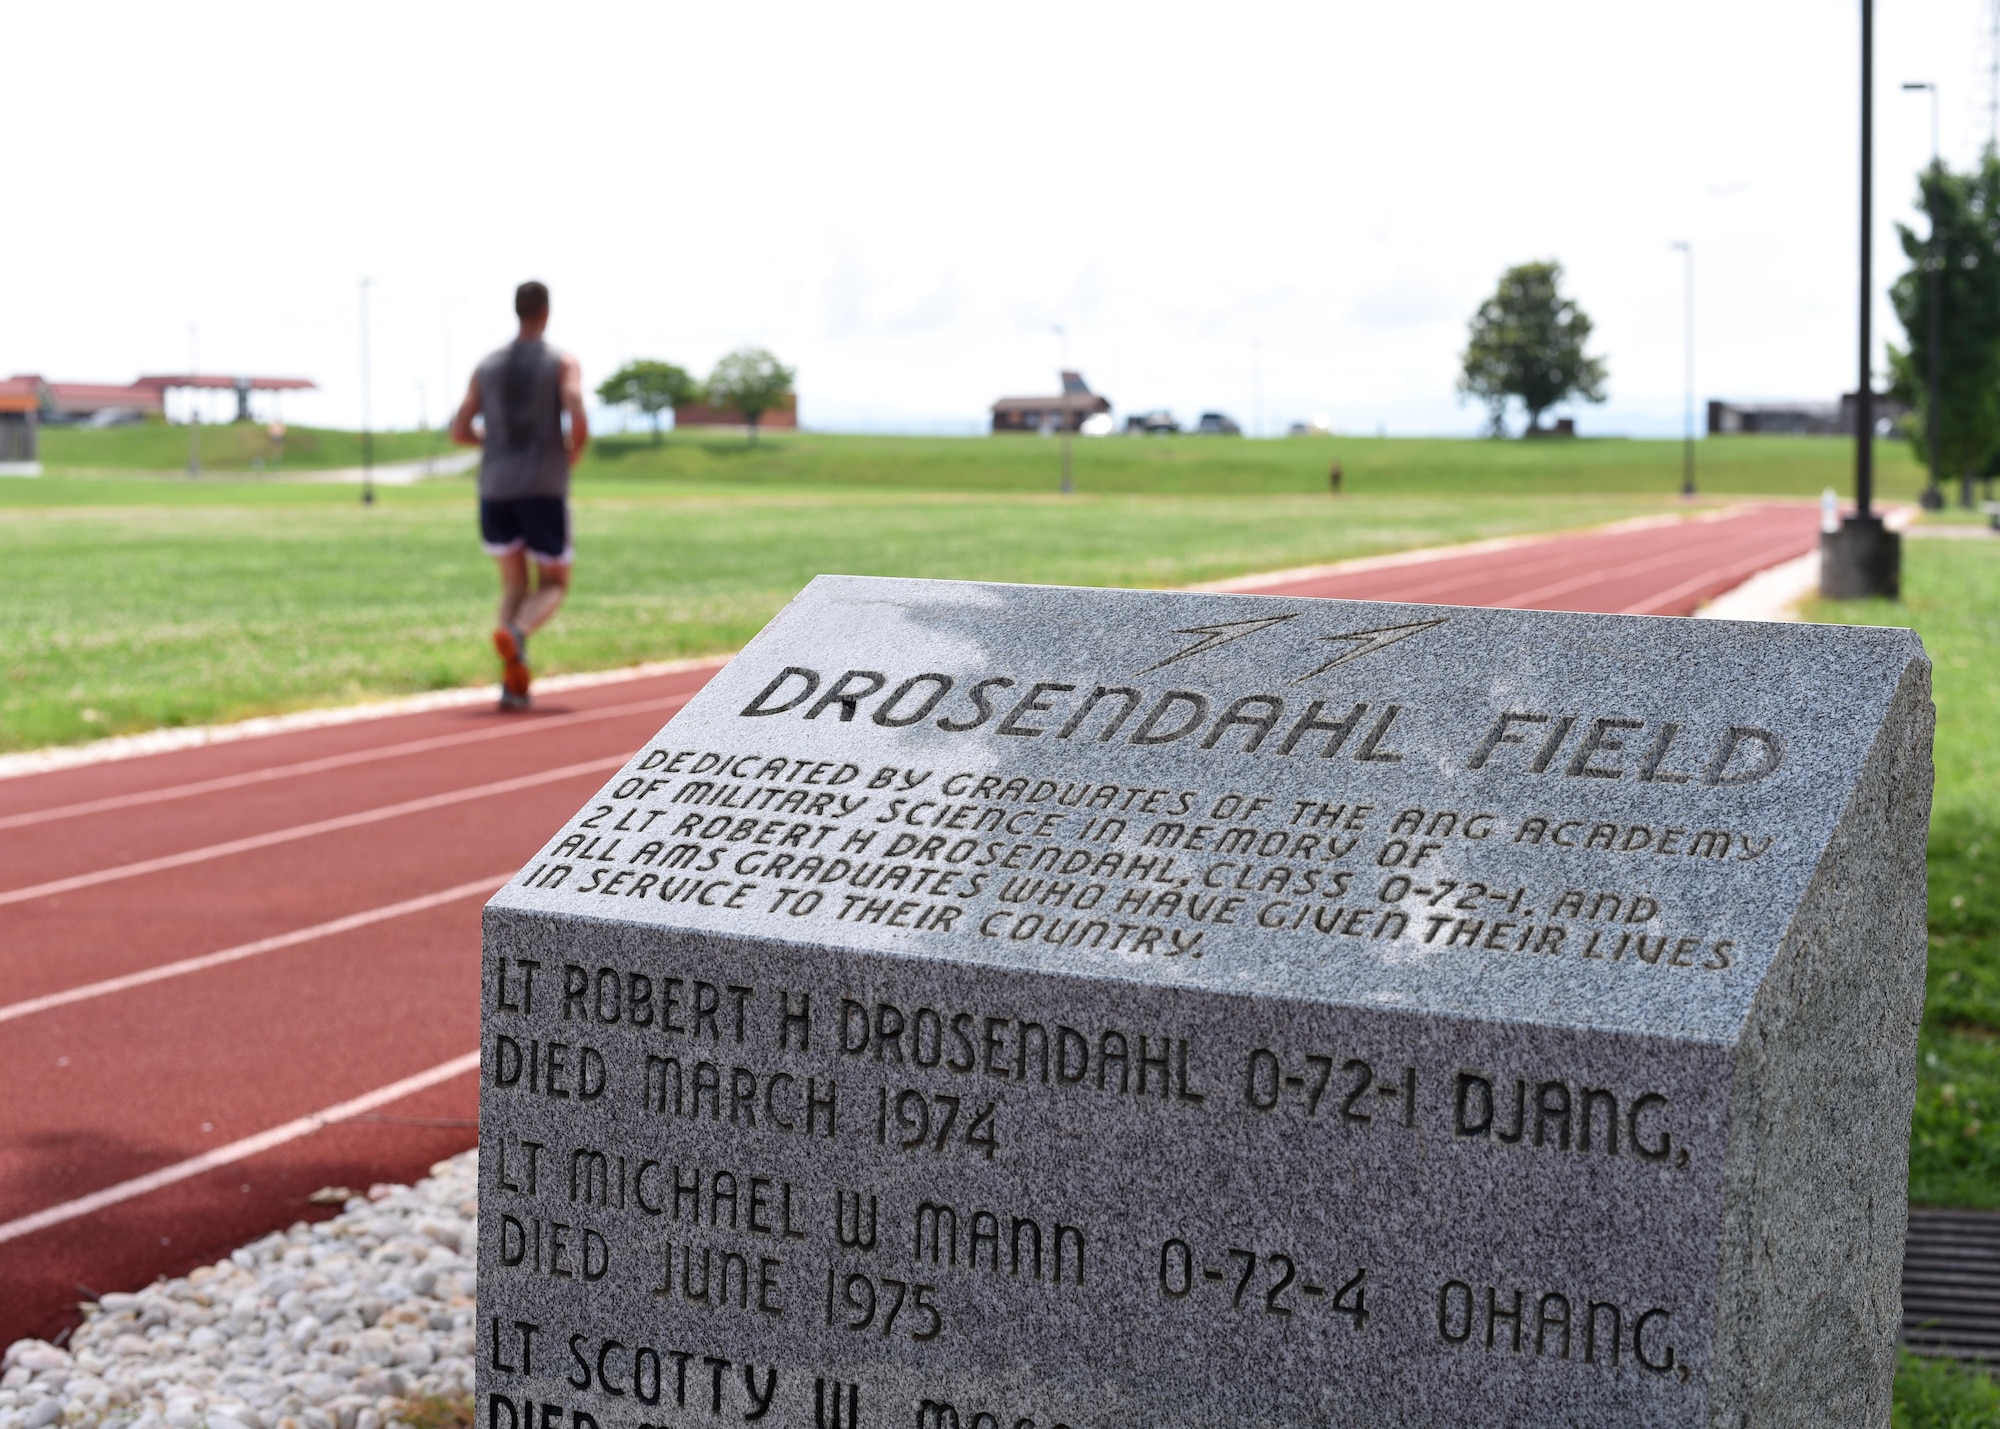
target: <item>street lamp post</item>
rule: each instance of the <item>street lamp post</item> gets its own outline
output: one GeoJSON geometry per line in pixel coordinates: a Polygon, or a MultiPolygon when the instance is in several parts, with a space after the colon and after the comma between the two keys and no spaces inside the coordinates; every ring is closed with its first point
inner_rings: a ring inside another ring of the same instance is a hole
{"type": "Polygon", "coordinates": [[[426,477],[434,475],[434,445],[431,432],[428,426],[427,403],[427,388],[423,381],[419,380],[415,383],[418,397],[419,430],[423,434],[425,459],[424,473],[426,477]]]}
{"type": "Polygon", "coordinates": [[[373,442],[370,403],[369,296],[372,279],[365,277],[359,280],[359,324],[361,379],[363,492],[362,501],[364,505],[372,505],[376,499],[373,484],[373,442]]]}
{"type": "Polygon", "coordinates": [[[443,389],[447,413],[452,411],[453,394],[458,391],[454,384],[453,343],[453,324],[455,307],[465,299],[463,294],[453,296],[443,306],[443,352],[444,360],[443,389]]]}
{"type": "Polygon", "coordinates": [[[188,473],[191,477],[199,475],[201,470],[200,451],[200,425],[199,388],[195,383],[198,373],[198,327],[192,323],[189,327],[190,351],[189,395],[190,399],[189,418],[189,442],[188,473]]]}
{"type": "Polygon", "coordinates": [[[1253,359],[1253,417],[1250,435],[1254,438],[1263,436],[1264,426],[1263,378],[1262,367],[1261,336],[1252,339],[1253,359]]]}
{"type": "Polygon", "coordinates": [[[1927,257],[1928,362],[1925,430],[1929,479],[1920,499],[1924,510],[1942,510],[1944,499],[1939,480],[1937,430],[1940,420],[1942,278],[1942,255],[1936,203],[1936,186],[1940,178],[1938,126],[1939,91],[1935,82],[1905,82],[1902,87],[1906,91],[1928,91],[1931,102],[1932,157],[1930,182],[1926,184],[1926,205],[1930,228],[1927,257]]]}
{"type": "Polygon", "coordinates": [[[1684,259],[1684,428],[1682,497],[1691,498],[1696,495],[1695,466],[1694,328],[1692,245],[1686,241],[1675,241],[1669,246],[1682,252],[1684,259]]]}
{"type": "Polygon", "coordinates": [[[1073,493],[1071,441],[1072,437],[1069,411],[1067,382],[1068,358],[1067,332],[1063,325],[1052,325],[1052,331],[1061,339],[1061,367],[1059,371],[1059,381],[1063,387],[1058,410],[1059,433],[1061,440],[1061,493],[1067,495],[1073,493]]]}
{"type": "Polygon", "coordinates": [[[1872,351],[1872,158],[1873,0],[1861,0],[1860,207],[1858,387],[1855,396],[1855,510],[1820,538],[1820,594],[1829,599],[1852,599],[1876,596],[1894,599],[1898,594],[1900,581],[1900,538],[1873,510],[1873,453],[1874,435],[1872,351]]]}

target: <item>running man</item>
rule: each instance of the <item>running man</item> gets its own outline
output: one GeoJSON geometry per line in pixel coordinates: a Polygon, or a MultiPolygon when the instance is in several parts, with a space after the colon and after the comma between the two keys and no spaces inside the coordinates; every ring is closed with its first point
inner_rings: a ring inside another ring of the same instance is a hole
{"type": "Polygon", "coordinates": [[[480,524],[484,549],[496,559],[503,591],[493,643],[503,663],[501,710],[529,708],[531,672],[527,662],[527,639],[556,613],[567,592],[573,555],[567,500],[571,472],[590,440],[577,358],[558,351],[542,340],[550,312],[547,286],[530,280],[515,291],[518,337],[480,362],[450,428],[453,442],[483,448],[479,472],[480,524]],[[532,591],[528,577],[531,559],[536,577],[532,591]]]}

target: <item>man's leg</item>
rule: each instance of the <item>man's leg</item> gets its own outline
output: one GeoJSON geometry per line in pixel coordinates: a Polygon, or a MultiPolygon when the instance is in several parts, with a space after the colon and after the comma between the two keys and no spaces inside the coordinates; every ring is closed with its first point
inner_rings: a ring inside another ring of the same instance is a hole
{"type": "Polygon", "coordinates": [[[501,627],[518,626],[520,610],[529,597],[528,560],[525,550],[517,549],[495,557],[501,584],[501,596],[497,621],[501,627]]]}
{"type": "Polygon", "coordinates": [[[535,559],[537,582],[534,592],[518,602],[512,623],[525,635],[531,634],[543,626],[557,611],[566,597],[570,575],[570,562],[545,562],[538,555],[535,559]]]}
{"type": "Polygon", "coordinates": [[[566,595],[571,567],[567,505],[561,498],[524,498],[513,504],[512,513],[521,533],[523,547],[503,569],[503,599],[500,624],[493,641],[505,664],[503,708],[527,708],[532,674],[527,662],[527,639],[554,615],[566,595]],[[529,591],[526,566],[531,559],[536,570],[535,587],[529,591]]]}
{"type": "Polygon", "coordinates": [[[527,552],[518,548],[494,556],[501,583],[501,596],[493,644],[503,663],[502,709],[527,708],[530,672],[526,662],[525,633],[520,624],[522,608],[532,599],[529,586],[527,552]]]}

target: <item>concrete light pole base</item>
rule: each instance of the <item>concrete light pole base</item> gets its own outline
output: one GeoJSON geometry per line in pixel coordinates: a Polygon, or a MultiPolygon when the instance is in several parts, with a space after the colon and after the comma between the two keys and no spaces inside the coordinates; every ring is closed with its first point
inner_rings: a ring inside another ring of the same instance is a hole
{"type": "Polygon", "coordinates": [[[1898,598],[1900,587],[1900,534],[1887,528],[1879,516],[1846,515],[1838,530],[1821,533],[1820,595],[1826,599],[1898,598]]]}

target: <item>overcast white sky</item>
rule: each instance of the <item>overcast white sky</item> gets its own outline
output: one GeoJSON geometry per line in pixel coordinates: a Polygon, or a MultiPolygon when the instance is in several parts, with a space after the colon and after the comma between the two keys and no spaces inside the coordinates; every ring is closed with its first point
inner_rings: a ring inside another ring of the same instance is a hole
{"type": "MultiPolygon", "coordinates": [[[[353,425],[361,415],[356,283],[371,276],[376,423],[413,425],[423,383],[434,423],[477,356],[509,336],[512,285],[534,275],[554,289],[552,339],[578,353],[592,384],[627,356],[665,357],[702,373],[731,346],[761,343],[798,368],[803,421],[830,429],[977,430],[994,396],[1052,389],[1062,350],[1120,410],[1220,408],[1269,431],[1320,412],[1346,431],[1473,432],[1481,414],[1452,393],[1466,318],[1508,263],[1559,258],[1610,362],[1610,402],[1579,414],[1585,432],[1679,431],[1681,275],[1673,238],[1696,245],[1698,396],[1831,398],[1854,378],[1859,10],[1852,0],[1366,4],[678,4],[92,4],[12,8],[0,121],[11,147],[0,210],[0,371],[114,381],[189,366],[192,324],[202,370],[309,376],[323,392],[286,401],[289,420],[353,425]]],[[[1877,277],[1882,287],[1905,265],[1892,237],[1930,147],[1927,99],[1899,91],[1907,78],[1939,81],[1946,158],[1964,164],[1986,140],[1990,0],[1881,0],[1877,7],[1877,277]]]]}

